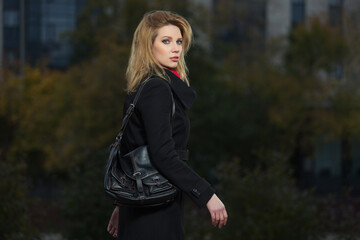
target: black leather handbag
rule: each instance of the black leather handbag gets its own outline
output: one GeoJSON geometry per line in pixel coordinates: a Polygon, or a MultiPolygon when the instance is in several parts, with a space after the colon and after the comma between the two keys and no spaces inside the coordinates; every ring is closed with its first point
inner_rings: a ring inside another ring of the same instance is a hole
{"type": "MultiPolygon", "coordinates": [[[[174,200],[177,194],[177,188],[173,185],[152,166],[148,152],[147,146],[141,146],[130,152],[124,155],[121,154],[120,147],[123,133],[130,118],[135,108],[138,99],[144,86],[147,81],[141,84],[132,104],[128,108],[123,120],[120,132],[117,136],[114,143],[110,147],[110,152],[105,171],[104,186],[106,194],[110,197],[115,205],[123,205],[137,207],[148,207],[166,204],[174,200]]],[[[175,103],[172,95],[172,100],[173,104],[172,109],[172,118],[174,117],[175,109],[175,103]]]]}

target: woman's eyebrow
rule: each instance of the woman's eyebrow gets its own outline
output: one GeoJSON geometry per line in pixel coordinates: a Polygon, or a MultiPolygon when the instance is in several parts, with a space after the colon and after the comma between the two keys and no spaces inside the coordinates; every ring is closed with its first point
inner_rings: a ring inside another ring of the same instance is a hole
{"type": "MultiPolygon", "coordinates": [[[[168,38],[172,39],[172,37],[170,36],[163,36],[160,38],[168,38]]],[[[180,37],[176,39],[181,40],[184,38],[180,37]]]]}

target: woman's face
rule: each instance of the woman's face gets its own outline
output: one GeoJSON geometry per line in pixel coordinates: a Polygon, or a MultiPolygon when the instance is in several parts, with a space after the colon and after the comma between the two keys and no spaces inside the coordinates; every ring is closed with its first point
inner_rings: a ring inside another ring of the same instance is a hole
{"type": "Polygon", "coordinates": [[[158,29],[158,34],[154,41],[153,46],[153,54],[156,60],[163,66],[169,68],[176,68],[179,60],[182,49],[182,37],[180,29],[174,25],[167,25],[158,29]]]}

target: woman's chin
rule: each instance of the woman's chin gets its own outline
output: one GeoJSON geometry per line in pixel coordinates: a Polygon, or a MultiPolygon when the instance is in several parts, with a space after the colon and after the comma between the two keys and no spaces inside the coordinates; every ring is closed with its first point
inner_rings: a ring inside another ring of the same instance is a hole
{"type": "Polygon", "coordinates": [[[166,68],[175,69],[176,68],[178,64],[177,63],[173,63],[171,64],[161,65],[166,68]]]}

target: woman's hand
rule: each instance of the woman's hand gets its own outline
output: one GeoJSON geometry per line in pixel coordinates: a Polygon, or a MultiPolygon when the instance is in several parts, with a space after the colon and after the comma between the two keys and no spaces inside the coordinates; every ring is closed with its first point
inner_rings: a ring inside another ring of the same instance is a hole
{"type": "Polygon", "coordinates": [[[120,207],[116,206],[112,214],[108,225],[107,230],[114,238],[117,238],[118,234],[118,222],[119,212],[119,208],[120,207]]]}
{"type": "Polygon", "coordinates": [[[207,203],[206,205],[210,213],[212,222],[212,224],[215,228],[218,224],[219,229],[223,226],[225,226],[227,222],[228,216],[224,205],[221,201],[216,195],[217,194],[213,194],[213,195],[207,203]]]}

